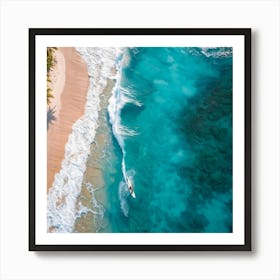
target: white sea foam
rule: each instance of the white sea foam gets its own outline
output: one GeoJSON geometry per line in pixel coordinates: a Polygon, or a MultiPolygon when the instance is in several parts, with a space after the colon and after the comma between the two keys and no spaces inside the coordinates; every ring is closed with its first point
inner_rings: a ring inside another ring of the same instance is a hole
{"type": "Polygon", "coordinates": [[[143,104],[137,100],[132,91],[124,88],[120,86],[122,69],[121,68],[123,65],[122,61],[127,60],[126,55],[123,51],[119,57],[117,67],[118,68],[117,81],[113,89],[113,93],[109,100],[108,112],[109,112],[110,121],[114,135],[118,142],[124,154],[125,154],[124,143],[124,136],[134,136],[138,134],[137,132],[122,125],[121,122],[121,111],[127,103],[133,104],[136,106],[141,107],[143,104]]]}
{"type": "Polygon", "coordinates": [[[232,56],[232,48],[225,48],[222,47],[218,48],[200,48],[200,51],[204,56],[209,57],[221,58],[225,57],[232,56]]]}
{"type": "Polygon", "coordinates": [[[128,201],[131,196],[129,190],[127,186],[127,178],[134,186],[134,177],[136,173],[134,169],[131,169],[126,171],[125,168],[125,163],[123,158],[122,164],[122,168],[127,177],[122,180],[119,185],[118,192],[120,204],[121,209],[124,216],[128,217],[129,215],[129,205],[128,201]]]}
{"type": "Polygon", "coordinates": [[[187,52],[188,52],[193,55],[197,56],[201,56],[218,58],[231,57],[233,53],[233,49],[230,47],[204,47],[198,48],[186,48],[187,52]]]}
{"type": "MultiPolygon", "coordinates": [[[[79,218],[83,216],[88,213],[91,213],[95,215],[101,216],[100,219],[101,221],[103,218],[105,210],[103,205],[99,203],[98,202],[95,197],[94,193],[97,189],[94,188],[92,184],[88,183],[87,182],[86,187],[87,189],[91,195],[91,199],[92,207],[91,209],[86,206],[84,206],[80,201],[77,205],[76,216],[76,218],[79,218]]],[[[96,225],[97,227],[97,224],[96,225]]]]}
{"type": "MultiPolygon", "coordinates": [[[[87,63],[89,79],[90,81],[84,115],[73,125],[71,134],[69,136],[68,141],[65,147],[65,153],[60,172],[56,174],[53,184],[48,194],[47,208],[47,217],[48,229],[54,232],[73,232],[75,222],[76,218],[83,214],[84,212],[89,210],[77,204],[77,199],[80,195],[83,176],[86,168],[86,164],[90,151],[90,144],[94,141],[97,125],[99,106],[99,95],[103,92],[107,79],[116,79],[118,74],[116,65],[121,49],[115,48],[106,48],[78,47],[77,50],[87,63]]],[[[94,209],[90,210],[99,215],[103,212],[95,205],[94,209]]]]}
{"type": "Polygon", "coordinates": [[[128,190],[126,182],[123,180],[122,180],[119,185],[118,194],[119,195],[120,207],[125,217],[128,217],[129,213],[129,208],[128,199],[130,195],[129,191],[128,190]]]}
{"type": "MultiPolygon", "coordinates": [[[[127,54],[124,52],[119,55],[117,66],[118,70],[117,81],[113,89],[113,93],[109,100],[108,110],[113,133],[122,151],[123,158],[122,159],[122,170],[124,181],[121,182],[119,186],[119,197],[121,205],[121,209],[125,216],[128,216],[128,208],[127,206],[123,183],[128,184],[127,179],[129,175],[128,174],[125,161],[126,154],[125,145],[124,141],[127,136],[129,137],[134,136],[138,134],[137,132],[121,124],[121,111],[126,104],[132,104],[139,107],[143,105],[142,103],[137,100],[133,93],[132,88],[128,89],[121,88],[121,82],[122,66],[126,66],[122,61],[128,61],[127,54]]],[[[133,180],[132,173],[128,179],[133,180]]],[[[126,185],[127,193],[129,194],[127,186],[126,185]]]]}
{"type": "Polygon", "coordinates": [[[212,48],[202,47],[201,49],[201,53],[207,57],[211,57],[220,58],[225,57],[232,56],[232,48],[226,48],[222,47],[216,48],[212,48]]]}

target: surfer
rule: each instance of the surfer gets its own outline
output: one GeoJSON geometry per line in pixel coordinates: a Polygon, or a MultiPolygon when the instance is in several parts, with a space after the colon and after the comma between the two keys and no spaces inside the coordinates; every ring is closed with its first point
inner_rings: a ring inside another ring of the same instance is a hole
{"type": "Polygon", "coordinates": [[[136,196],[134,192],[134,189],[132,183],[128,177],[126,177],[126,182],[130,193],[133,198],[136,198],[136,196]]]}

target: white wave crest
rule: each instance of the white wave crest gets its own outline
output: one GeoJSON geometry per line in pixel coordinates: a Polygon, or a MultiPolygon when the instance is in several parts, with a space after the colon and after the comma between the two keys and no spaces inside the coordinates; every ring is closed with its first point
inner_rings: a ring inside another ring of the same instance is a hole
{"type": "Polygon", "coordinates": [[[219,58],[232,57],[233,51],[232,47],[200,47],[202,48],[197,47],[195,48],[186,48],[187,52],[195,56],[204,56],[208,58],[210,57],[219,58]]]}
{"type": "MultiPolygon", "coordinates": [[[[122,151],[122,168],[123,178],[127,184],[127,174],[125,160],[126,153],[124,144],[125,136],[134,136],[138,134],[137,132],[133,130],[128,128],[121,124],[121,111],[125,105],[130,103],[139,106],[144,105],[136,99],[132,91],[132,88],[128,89],[125,89],[120,85],[121,81],[121,77],[123,62],[126,58],[127,54],[124,52],[119,55],[117,67],[118,71],[117,80],[113,89],[112,95],[109,100],[108,110],[113,133],[122,151]]],[[[119,197],[121,201],[121,205],[122,211],[123,207],[121,197],[119,197]]],[[[123,211],[125,215],[127,216],[128,212],[127,213],[123,211]]],[[[122,186],[122,183],[119,184],[122,186]]]]}
{"type": "Polygon", "coordinates": [[[84,115],[73,125],[71,134],[69,136],[68,141],[65,147],[65,153],[60,172],[56,174],[53,184],[48,194],[47,208],[47,220],[49,232],[71,232],[73,231],[76,218],[86,210],[77,205],[77,199],[80,195],[83,176],[86,168],[86,164],[90,151],[90,144],[94,141],[97,125],[99,106],[99,96],[105,88],[107,79],[115,79],[117,74],[116,60],[121,50],[117,48],[106,48],[78,47],[77,50],[86,62],[88,69],[88,73],[90,81],[84,115]]]}
{"type": "Polygon", "coordinates": [[[232,56],[232,48],[226,48],[222,47],[216,48],[212,48],[202,47],[201,50],[201,52],[204,56],[209,57],[220,58],[232,56]]]}
{"type": "Polygon", "coordinates": [[[126,54],[124,53],[120,53],[117,66],[118,72],[117,77],[116,75],[117,80],[113,89],[113,93],[109,100],[108,113],[109,111],[110,122],[112,126],[113,133],[119,144],[124,154],[125,154],[124,143],[124,136],[134,136],[138,134],[137,132],[133,130],[128,128],[121,124],[121,111],[127,103],[133,104],[139,107],[143,105],[140,101],[138,101],[131,90],[125,89],[120,85],[121,79],[121,73],[122,61],[125,60],[126,54]]]}

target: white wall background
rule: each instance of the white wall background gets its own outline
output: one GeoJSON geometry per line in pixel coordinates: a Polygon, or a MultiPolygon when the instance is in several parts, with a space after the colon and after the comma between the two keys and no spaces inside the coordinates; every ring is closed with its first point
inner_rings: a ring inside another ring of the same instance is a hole
{"type": "Polygon", "coordinates": [[[0,280],[23,279],[30,280],[75,279],[79,280],[90,279],[192,279],[234,280],[239,279],[280,280],[280,211],[279,190],[280,184],[279,143],[279,93],[279,66],[280,2],[276,0],[213,1],[209,0],[183,1],[106,1],[28,1],[22,0],[16,1],[0,0],[1,67],[0,96],[1,131],[0,220],[0,280]],[[28,252],[28,27],[89,27],[93,28],[104,27],[112,28],[123,27],[182,27],[186,28],[203,27],[249,27],[253,28],[252,71],[253,158],[253,252],[129,252],[36,252],[28,252]]]}

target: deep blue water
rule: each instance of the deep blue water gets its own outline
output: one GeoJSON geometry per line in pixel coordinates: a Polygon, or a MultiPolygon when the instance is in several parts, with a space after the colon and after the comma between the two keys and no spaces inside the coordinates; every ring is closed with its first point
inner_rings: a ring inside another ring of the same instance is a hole
{"type": "Polygon", "coordinates": [[[120,84],[115,93],[117,100],[121,105],[118,111],[119,123],[110,123],[108,113],[108,122],[112,128],[112,144],[106,152],[107,158],[105,169],[106,194],[107,200],[105,207],[106,211],[107,226],[101,231],[128,232],[232,232],[232,48],[201,49],[197,48],[133,48],[126,51],[123,63],[120,84]],[[136,199],[130,196],[124,178],[124,171],[134,184],[136,199]]]}

